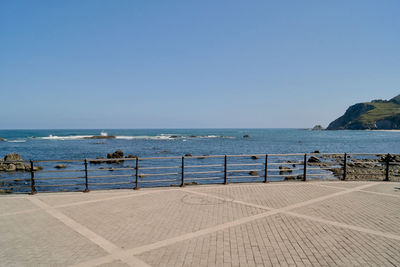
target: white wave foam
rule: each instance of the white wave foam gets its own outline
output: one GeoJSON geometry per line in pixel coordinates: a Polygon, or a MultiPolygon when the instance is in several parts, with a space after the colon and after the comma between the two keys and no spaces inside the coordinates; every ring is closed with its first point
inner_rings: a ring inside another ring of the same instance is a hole
{"type": "MultiPolygon", "coordinates": [[[[200,139],[209,138],[233,138],[231,137],[227,137],[214,135],[194,136],[183,136],[176,134],[159,134],[161,135],[149,136],[146,135],[142,136],[115,136],[115,139],[128,140],[142,139],[155,140],[173,140],[177,139],[198,138],[202,138],[200,139]]],[[[95,135],[82,135],[62,136],[50,135],[46,137],[38,137],[38,139],[49,140],[77,140],[90,138],[94,136],[95,135]]],[[[102,131],[100,136],[108,136],[108,133],[102,131]]]]}
{"type": "Polygon", "coordinates": [[[28,141],[25,139],[18,139],[16,140],[6,140],[7,142],[16,143],[22,143],[28,141]]]}
{"type": "Polygon", "coordinates": [[[66,136],[58,136],[50,135],[47,137],[39,137],[39,139],[50,140],[75,140],[82,139],[94,136],[92,135],[82,135],[66,136]]]}

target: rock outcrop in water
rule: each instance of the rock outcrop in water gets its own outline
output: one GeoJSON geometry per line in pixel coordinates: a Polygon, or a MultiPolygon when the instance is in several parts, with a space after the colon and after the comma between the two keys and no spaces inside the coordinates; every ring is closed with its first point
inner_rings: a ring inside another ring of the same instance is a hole
{"type": "Polygon", "coordinates": [[[329,124],[326,130],[340,130],[347,129],[351,130],[380,129],[400,129],[400,95],[399,95],[389,100],[374,100],[370,102],[359,103],[349,107],[345,113],[345,114],[329,124]]]}
{"type": "MultiPolygon", "coordinates": [[[[18,153],[10,153],[12,154],[8,154],[3,158],[5,159],[0,159],[0,172],[3,171],[7,172],[24,171],[31,171],[31,167],[30,164],[26,164],[18,153]]],[[[34,166],[33,170],[36,171],[43,169],[41,166],[34,166]]]]}

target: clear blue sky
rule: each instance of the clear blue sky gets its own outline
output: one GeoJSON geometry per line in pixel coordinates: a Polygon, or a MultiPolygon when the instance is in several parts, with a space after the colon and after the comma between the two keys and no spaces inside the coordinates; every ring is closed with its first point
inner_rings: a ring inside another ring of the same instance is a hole
{"type": "Polygon", "coordinates": [[[149,128],[238,127],[270,128],[283,127],[311,127],[316,124],[326,125],[342,114],[349,105],[378,98],[388,99],[400,93],[400,1],[377,0],[373,1],[277,1],[136,1],[100,0],[36,1],[2,0],[0,4],[0,129],[30,128],[149,128]]]}

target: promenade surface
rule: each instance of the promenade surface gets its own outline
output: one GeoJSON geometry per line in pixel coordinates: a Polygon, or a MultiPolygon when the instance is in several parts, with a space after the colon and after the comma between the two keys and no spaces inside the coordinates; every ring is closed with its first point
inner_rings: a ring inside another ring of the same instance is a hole
{"type": "Polygon", "coordinates": [[[388,182],[321,182],[298,182],[189,186],[182,188],[160,188],[154,189],[101,191],[86,193],[41,193],[34,195],[0,195],[0,266],[7,266],[221,266],[400,266],[400,183],[388,182]]]}

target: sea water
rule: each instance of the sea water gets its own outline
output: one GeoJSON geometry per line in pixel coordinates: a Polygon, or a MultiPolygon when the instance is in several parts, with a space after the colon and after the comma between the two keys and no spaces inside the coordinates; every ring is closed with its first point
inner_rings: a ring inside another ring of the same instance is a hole
{"type": "MultiPolygon", "coordinates": [[[[141,157],[158,157],[181,156],[186,154],[199,155],[217,155],[258,154],[309,153],[317,150],[323,153],[400,153],[400,132],[390,131],[313,131],[306,129],[92,129],[88,130],[80,129],[70,130],[0,130],[0,136],[7,141],[0,142],[0,158],[11,152],[18,152],[24,160],[34,160],[93,159],[97,157],[106,157],[107,153],[111,153],[118,149],[122,150],[125,155],[131,154],[141,157]],[[86,139],[94,136],[108,136],[116,136],[112,139],[86,139]]],[[[2,172],[0,178],[24,176],[28,180],[28,174],[15,173],[11,174],[2,172]]],[[[201,164],[211,164],[220,163],[221,159],[204,160],[201,164]]],[[[51,163],[42,163],[46,170],[55,170],[51,163]]],[[[68,164],[68,169],[82,170],[82,166],[68,164]]],[[[172,164],[172,166],[179,166],[180,162],[172,160],[164,164],[172,164]]],[[[121,167],[131,167],[135,163],[126,161],[121,167]]],[[[170,185],[178,183],[180,175],[175,175],[176,182],[166,183],[170,185]]],[[[98,179],[98,182],[109,182],[109,178],[98,179]]],[[[125,174],[126,172],[114,171],[112,175],[125,174]]],[[[54,181],[46,180],[41,183],[51,185],[54,181]]],[[[92,165],[90,169],[99,168],[103,165],[92,165]]],[[[116,168],[111,166],[105,164],[103,168],[116,168]]],[[[148,166],[155,166],[156,163],[148,162],[148,166]]],[[[75,190],[80,190],[82,186],[76,186],[75,190]]],[[[198,161],[186,164],[200,164],[198,161]]],[[[262,162],[262,158],[252,162],[262,162]]],[[[114,181],[127,181],[121,178],[114,181]]],[[[97,173],[89,173],[93,176],[97,173]]],[[[239,160],[238,163],[245,162],[239,160]]]]}

